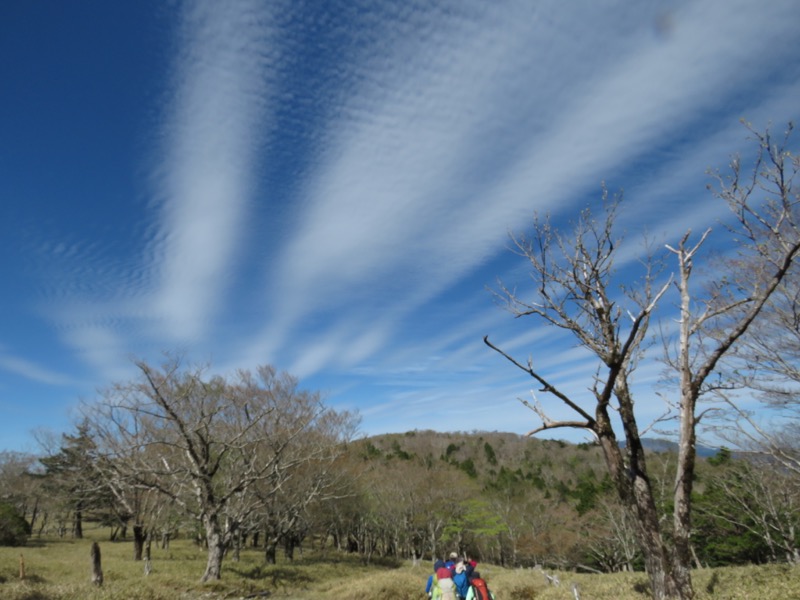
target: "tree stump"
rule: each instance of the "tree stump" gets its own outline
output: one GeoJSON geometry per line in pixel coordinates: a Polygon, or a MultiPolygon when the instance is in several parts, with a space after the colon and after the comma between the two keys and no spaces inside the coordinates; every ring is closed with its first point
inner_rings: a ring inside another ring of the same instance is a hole
{"type": "Polygon", "coordinates": [[[97,542],[93,542],[91,549],[91,557],[92,569],[91,580],[94,585],[99,586],[103,585],[103,574],[101,564],[101,555],[99,546],[97,542]]]}

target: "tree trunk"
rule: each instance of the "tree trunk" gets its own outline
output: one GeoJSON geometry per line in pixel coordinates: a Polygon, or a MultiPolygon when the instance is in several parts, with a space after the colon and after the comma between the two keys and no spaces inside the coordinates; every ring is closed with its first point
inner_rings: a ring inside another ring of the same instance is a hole
{"type": "Polygon", "coordinates": [[[141,561],[143,558],[143,550],[145,539],[145,534],[143,524],[136,523],[133,527],[134,542],[133,546],[134,550],[134,561],[141,561]]]}
{"type": "Polygon", "coordinates": [[[49,516],[47,512],[44,512],[44,514],[37,532],[37,537],[41,538],[44,530],[46,527],[48,523],[48,516],[49,516]]]}
{"type": "Polygon", "coordinates": [[[650,582],[653,600],[689,600],[694,597],[690,576],[690,559],[681,565],[681,555],[670,551],[662,535],[657,506],[647,471],[644,451],[638,431],[632,418],[632,403],[625,387],[618,386],[617,393],[620,400],[620,413],[626,436],[626,448],[623,455],[606,414],[599,412],[596,432],[611,476],[622,504],[630,511],[635,528],[638,545],[643,554],[645,566],[650,582]]]}
{"type": "Polygon", "coordinates": [[[83,539],[82,524],[82,510],[79,508],[77,508],[74,513],[73,536],[76,539],[83,539]]]}
{"type": "Polygon", "coordinates": [[[152,536],[152,532],[149,532],[146,537],[146,541],[144,547],[144,573],[146,576],[150,574],[152,570],[151,553],[152,536]]]}
{"type": "Polygon", "coordinates": [[[39,500],[38,495],[34,501],[34,505],[32,511],[30,519],[30,530],[33,531],[35,530],[36,523],[39,513],[39,500]]]}
{"type": "Polygon", "coordinates": [[[288,533],[284,538],[284,554],[286,559],[292,561],[294,560],[294,552],[299,543],[299,538],[296,534],[288,533]]]}
{"type": "Polygon", "coordinates": [[[265,563],[274,565],[276,562],[276,558],[277,540],[270,539],[265,542],[265,563]]]}
{"type": "Polygon", "coordinates": [[[233,538],[233,542],[234,548],[232,559],[235,563],[240,561],[240,551],[242,544],[242,537],[241,530],[237,529],[236,533],[233,538]]]}
{"type": "MultiPolygon", "coordinates": [[[[695,468],[695,448],[694,409],[693,405],[689,413],[682,417],[681,432],[674,497],[673,524],[674,552],[672,561],[673,571],[673,579],[676,591],[675,598],[692,599],[694,595],[691,579],[692,552],[690,536],[691,532],[691,498],[695,468]]],[[[685,397],[682,403],[687,404],[685,397]]]]}
{"type": "Polygon", "coordinates": [[[207,552],[207,564],[206,569],[201,581],[218,580],[221,578],[221,568],[226,546],[223,534],[216,514],[204,515],[203,520],[206,534],[207,552]]]}

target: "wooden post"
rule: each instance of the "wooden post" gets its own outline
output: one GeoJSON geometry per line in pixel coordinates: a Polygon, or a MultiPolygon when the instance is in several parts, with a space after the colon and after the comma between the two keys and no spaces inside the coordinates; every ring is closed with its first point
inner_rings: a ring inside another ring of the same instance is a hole
{"type": "Polygon", "coordinates": [[[151,554],[151,546],[152,534],[148,532],[145,543],[144,550],[144,572],[145,576],[149,575],[152,571],[151,554]]]}
{"type": "Polygon", "coordinates": [[[103,574],[101,564],[101,555],[99,546],[97,542],[93,542],[91,549],[91,553],[92,571],[91,580],[94,585],[99,586],[103,585],[103,574]]]}
{"type": "Polygon", "coordinates": [[[23,554],[20,554],[19,561],[19,577],[22,581],[23,580],[25,579],[25,567],[24,558],[23,554]]]}

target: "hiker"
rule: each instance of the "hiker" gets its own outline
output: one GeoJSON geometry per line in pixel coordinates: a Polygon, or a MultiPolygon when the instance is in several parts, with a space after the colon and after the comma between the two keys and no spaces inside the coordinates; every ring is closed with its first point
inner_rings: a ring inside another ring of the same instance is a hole
{"type": "MultiPolygon", "coordinates": [[[[457,561],[462,561],[455,552],[450,552],[447,562],[437,559],[434,563],[434,573],[429,576],[426,586],[426,594],[433,600],[456,600],[456,596],[458,592],[454,583],[456,564],[457,561]]],[[[458,596],[463,598],[463,594],[458,596]]]]}
{"type": "Polygon", "coordinates": [[[463,558],[458,558],[455,567],[455,573],[453,577],[453,582],[459,598],[464,599],[467,595],[470,587],[468,574],[466,565],[463,558]]]}
{"type": "Polygon", "coordinates": [[[431,596],[432,600],[456,600],[456,589],[453,580],[453,572],[447,566],[443,566],[436,570],[433,588],[433,592],[431,596]]]}
{"type": "Polygon", "coordinates": [[[494,594],[489,590],[485,580],[482,579],[479,572],[473,571],[470,581],[470,586],[467,594],[464,600],[494,600],[494,594]]]}
{"type": "Polygon", "coordinates": [[[472,574],[477,566],[478,562],[473,559],[469,559],[467,556],[463,560],[464,564],[464,568],[468,579],[472,579],[472,574]]]}
{"type": "Polygon", "coordinates": [[[433,566],[433,572],[428,578],[425,591],[429,598],[432,596],[436,575],[437,570],[445,565],[444,560],[436,559],[433,566]]]}
{"type": "Polygon", "coordinates": [[[451,552],[448,557],[444,564],[446,568],[448,568],[451,572],[451,578],[455,571],[455,564],[457,559],[457,555],[455,552],[451,552]]]}

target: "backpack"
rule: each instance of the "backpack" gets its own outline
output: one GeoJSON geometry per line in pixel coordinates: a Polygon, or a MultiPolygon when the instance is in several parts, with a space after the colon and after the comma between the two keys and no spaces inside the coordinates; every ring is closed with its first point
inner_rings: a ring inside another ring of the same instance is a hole
{"type": "Polygon", "coordinates": [[[473,590],[473,594],[474,600],[491,600],[491,596],[490,596],[486,582],[481,578],[475,578],[470,581],[473,590]]]}
{"type": "Polygon", "coordinates": [[[451,578],[446,578],[438,579],[437,577],[437,585],[438,597],[442,600],[456,600],[456,588],[451,578]]]}
{"type": "Polygon", "coordinates": [[[433,576],[432,585],[430,589],[429,598],[432,600],[455,600],[456,596],[456,589],[451,579],[449,578],[440,579],[434,574],[433,576]]]}

